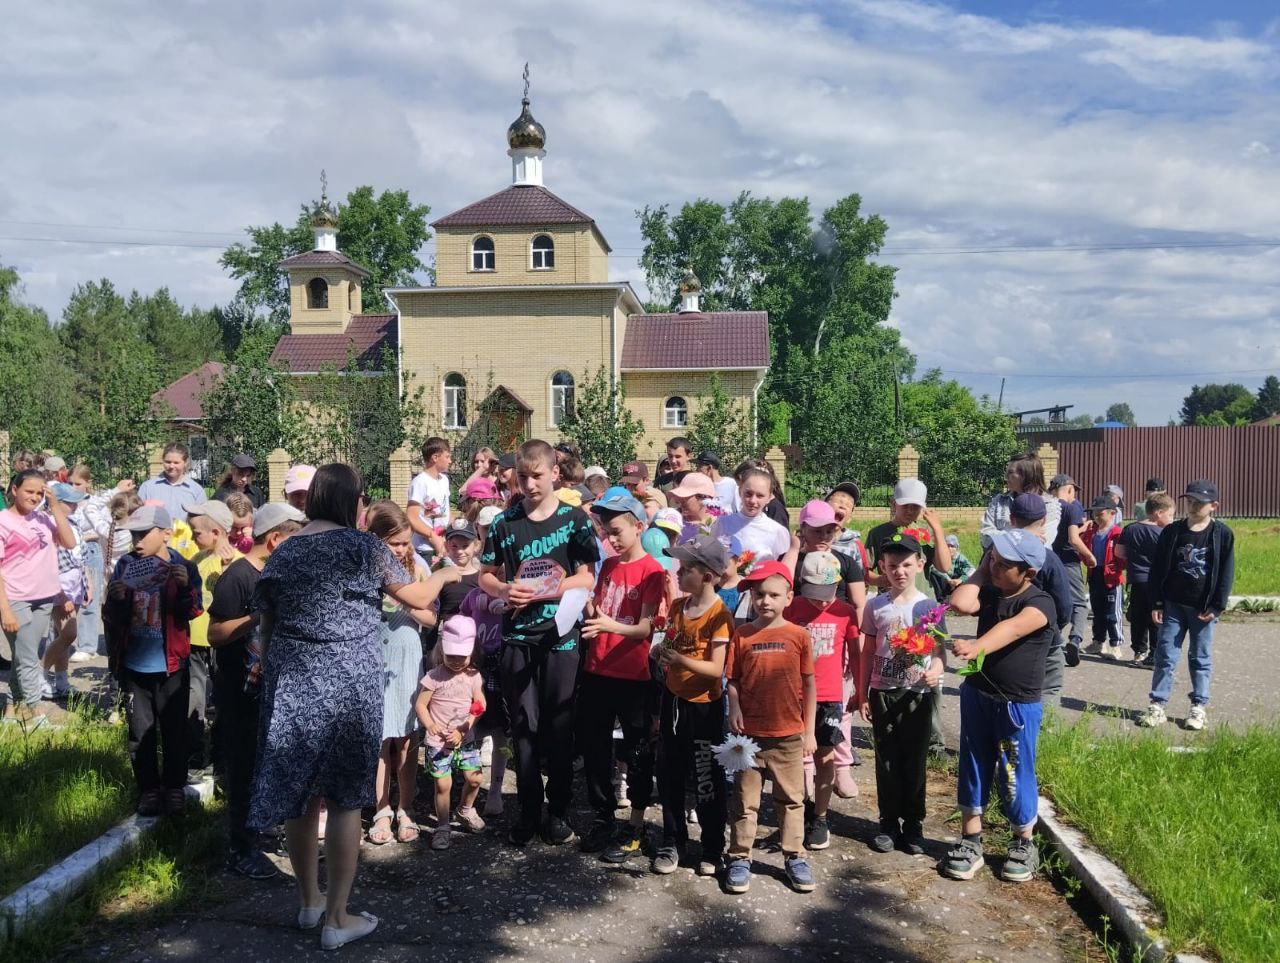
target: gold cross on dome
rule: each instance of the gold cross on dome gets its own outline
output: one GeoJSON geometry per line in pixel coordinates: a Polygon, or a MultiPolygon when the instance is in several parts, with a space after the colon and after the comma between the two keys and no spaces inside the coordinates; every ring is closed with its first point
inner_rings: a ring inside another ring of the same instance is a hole
{"type": "Polygon", "coordinates": [[[529,77],[529,65],[527,61],[524,66],[523,74],[524,88],[523,96],[527,101],[529,94],[529,88],[530,84],[529,77]]]}

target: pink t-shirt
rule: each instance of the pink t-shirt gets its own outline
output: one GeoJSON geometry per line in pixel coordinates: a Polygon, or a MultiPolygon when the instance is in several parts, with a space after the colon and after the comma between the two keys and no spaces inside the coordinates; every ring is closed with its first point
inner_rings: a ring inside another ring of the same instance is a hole
{"type": "MultiPolygon", "coordinates": [[[[442,664],[431,670],[421,680],[421,686],[432,694],[427,709],[432,722],[438,726],[454,729],[467,720],[473,701],[482,698],[482,675],[472,667],[456,674],[442,664]]],[[[426,744],[435,749],[443,748],[443,735],[432,735],[427,733],[426,744]]],[[[465,743],[473,740],[474,728],[463,738],[465,743]]]]}
{"type": "Polygon", "coordinates": [[[24,516],[12,509],[0,510],[0,569],[8,599],[15,601],[36,601],[58,596],[61,591],[57,559],[56,524],[49,513],[38,510],[24,516]]]}

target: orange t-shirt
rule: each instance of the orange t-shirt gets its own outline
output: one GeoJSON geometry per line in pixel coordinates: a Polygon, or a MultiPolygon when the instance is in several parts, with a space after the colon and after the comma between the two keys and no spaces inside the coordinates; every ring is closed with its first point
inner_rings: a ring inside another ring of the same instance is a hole
{"type": "Polygon", "coordinates": [[[788,737],[804,732],[803,676],[813,676],[814,665],[810,635],[805,629],[788,622],[776,628],[759,628],[750,623],[739,627],[730,642],[726,662],[726,679],[737,684],[745,734],[766,737],[788,737]]]}
{"type": "MultiPolygon", "coordinates": [[[[709,661],[717,644],[727,644],[733,632],[733,619],[724,603],[717,597],[711,606],[699,616],[693,617],[684,614],[689,597],[682,597],[672,603],[670,619],[666,634],[666,644],[681,654],[697,660],[709,661]]],[[[721,697],[721,679],[698,675],[674,664],[668,667],[666,674],[666,686],[672,694],[686,701],[705,704],[721,697]]]]}

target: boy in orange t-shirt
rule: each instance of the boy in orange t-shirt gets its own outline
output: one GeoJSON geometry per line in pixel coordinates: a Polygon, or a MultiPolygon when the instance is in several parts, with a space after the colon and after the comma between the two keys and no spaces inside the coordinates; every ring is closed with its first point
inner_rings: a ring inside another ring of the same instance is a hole
{"type": "Polygon", "coordinates": [[[803,854],[804,820],[803,756],[815,750],[816,691],[811,639],[808,631],[785,620],[784,611],[793,598],[793,570],[783,563],[770,561],[757,565],[741,583],[750,589],[756,620],[737,629],[730,643],[726,662],[729,702],[729,727],[733,732],[747,735],[760,746],[754,768],[738,772],[735,784],[729,865],[726,870],[725,890],[733,894],[745,893],[750,885],[751,863],[764,770],[773,780],[775,805],[778,812],[785,869],[790,885],[798,892],[811,892],[815,887],[812,872],[803,854]]]}

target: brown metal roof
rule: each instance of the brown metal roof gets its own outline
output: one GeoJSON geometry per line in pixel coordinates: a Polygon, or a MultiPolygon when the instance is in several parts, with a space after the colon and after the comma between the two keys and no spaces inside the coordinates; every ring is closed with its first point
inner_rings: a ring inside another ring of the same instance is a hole
{"type": "Polygon", "coordinates": [[[271,356],[272,362],[283,365],[289,372],[300,373],[318,372],[327,363],[341,368],[347,363],[349,345],[360,367],[367,370],[381,370],[383,348],[398,349],[396,316],[391,314],[353,315],[345,332],[340,334],[290,334],[281,338],[271,356]]]}
{"type": "Polygon", "coordinates": [[[519,409],[527,413],[533,413],[533,408],[529,404],[514,391],[504,385],[498,384],[489,397],[492,398],[500,392],[510,399],[519,409]]]}
{"type": "Polygon", "coordinates": [[[516,225],[585,224],[595,225],[595,220],[540,185],[513,185],[505,189],[432,222],[433,227],[496,227],[516,225]]]}
{"type": "Polygon", "coordinates": [[[318,268],[333,267],[341,267],[357,273],[362,277],[367,277],[370,272],[356,262],[339,252],[314,250],[301,253],[282,260],[279,265],[282,269],[314,267],[318,268]]]}
{"type": "Polygon", "coordinates": [[[224,365],[218,362],[209,362],[184,375],[152,395],[153,410],[161,417],[166,419],[199,421],[203,418],[202,397],[222,379],[224,365]]]}
{"type": "Polygon", "coordinates": [[[631,315],[627,320],[621,362],[621,370],[666,369],[764,369],[770,364],[768,312],[679,313],[631,315]]]}

